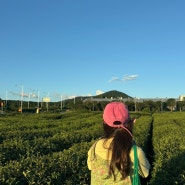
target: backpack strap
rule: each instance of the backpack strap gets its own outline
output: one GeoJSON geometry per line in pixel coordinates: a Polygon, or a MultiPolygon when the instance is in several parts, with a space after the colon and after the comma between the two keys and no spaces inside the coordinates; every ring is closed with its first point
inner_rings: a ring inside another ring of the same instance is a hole
{"type": "Polygon", "coordinates": [[[137,148],[136,144],[133,145],[134,153],[134,172],[132,181],[132,185],[140,185],[140,178],[138,172],[139,168],[138,170],[138,161],[137,148]]]}

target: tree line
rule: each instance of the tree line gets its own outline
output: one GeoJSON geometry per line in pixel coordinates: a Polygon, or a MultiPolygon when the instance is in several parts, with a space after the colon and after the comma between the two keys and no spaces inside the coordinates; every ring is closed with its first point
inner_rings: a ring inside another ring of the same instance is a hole
{"type": "MultiPolygon", "coordinates": [[[[4,100],[0,99],[1,104],[1,112],[20,112],[21,107],[22,109],[21,113],[22,112],[34,113],[38,111],[35,110],[41,110],[38,112],[57,112],[73,110],[95,111],[102,111],[106,105],[106,104],[110,102],[111,101],[106,100],[102,101],[102,99],[94,101],[92,100],[94,99],[89,99],[86,101],[84,101],[80,98],[76,98],[75,101],[72,99],[64,100],[60,102],[43,102],[23,101],[23,102],[16,100],[4,100]]],[[[181,111],[185,110],[185,101],[178,101],[174,98],[170,98],[165,101],[158,101],[146,100],[140,101],[132,99],[124,100],[120,99],[116,101],[124,101],[124,102],[128,107],[130,111],[154,112],[171,111],[181,111]]],[[[115,102],[115,99],[111,100],[115,102]]]]}

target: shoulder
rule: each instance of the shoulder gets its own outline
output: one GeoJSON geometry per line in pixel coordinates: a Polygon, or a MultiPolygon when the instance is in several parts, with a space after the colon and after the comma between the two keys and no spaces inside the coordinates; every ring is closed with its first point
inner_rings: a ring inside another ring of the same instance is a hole
{"type": "Polygon", "coordinates": [[[145,157],[145,153],[141,147],[137,146],[137,150],[138,158],[142,156],[145,157]]]}
{"type": "Polygon", "coordinates": [[[100,145],[101,146],[104,140],[105,139],[100,139],[102,138],[99,139],[93,143],[93,144],[88,151],[88,155],[89,154],[93,151],[95,151],[95,147],[96,149],[98,146],[98,149],[100,145]]]}
{"type": "Polygon", "coordinates": [[[97,141],[93,143],[93,144],[88,151],[88,155],[94,150],[95,150],[96,145],[99,140],[97,140],[97,141]]]}
{"type": "MultiPolygon", "coordinates": [[[[93,156],[97,155],[104,159],[107,159],[108,150],[112,141],[112,137],[111,139],[100,139],[93,144],[89,150],[88,153],[89,156],[93,154],[93,156]]],[[[110,157],[111,155],[111,151],[109,151],[110,157]]]]}
{"type": "Polygon", "coordinates": [[[134,144],[131,149],[130,154],[131,159],[135,158],[134,157],[134,147],[136,147],[137,154],[138,158],[143,157],[145,157],[145,154],[142,148],[139,146],[135,144],[134,144]]]}

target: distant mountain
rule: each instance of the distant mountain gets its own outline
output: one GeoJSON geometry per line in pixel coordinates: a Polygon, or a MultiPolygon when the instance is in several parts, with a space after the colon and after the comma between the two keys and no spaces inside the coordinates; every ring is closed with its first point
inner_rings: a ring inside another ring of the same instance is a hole
{"type": "Polygon", "coordinates": [[[132,97],[122,92],[114,90],[110,91],[109,91],[99,95],[93,97],[96,98],[116,98],[120,97],[125,98],[132,98],[132,97]]]}

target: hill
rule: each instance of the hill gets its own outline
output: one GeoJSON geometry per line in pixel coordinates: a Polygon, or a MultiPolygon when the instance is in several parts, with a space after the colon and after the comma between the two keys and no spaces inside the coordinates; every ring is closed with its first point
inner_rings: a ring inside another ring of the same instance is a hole
{"type": "Polygon", "coordinates": [[[95,96],[93,97],[96,98],[116,98],[120,97],[125,98],[132,98],[132,97],[122,92],[114,90],[112,90],[107,92],[106,92],[102,94],[95,96]]]}

